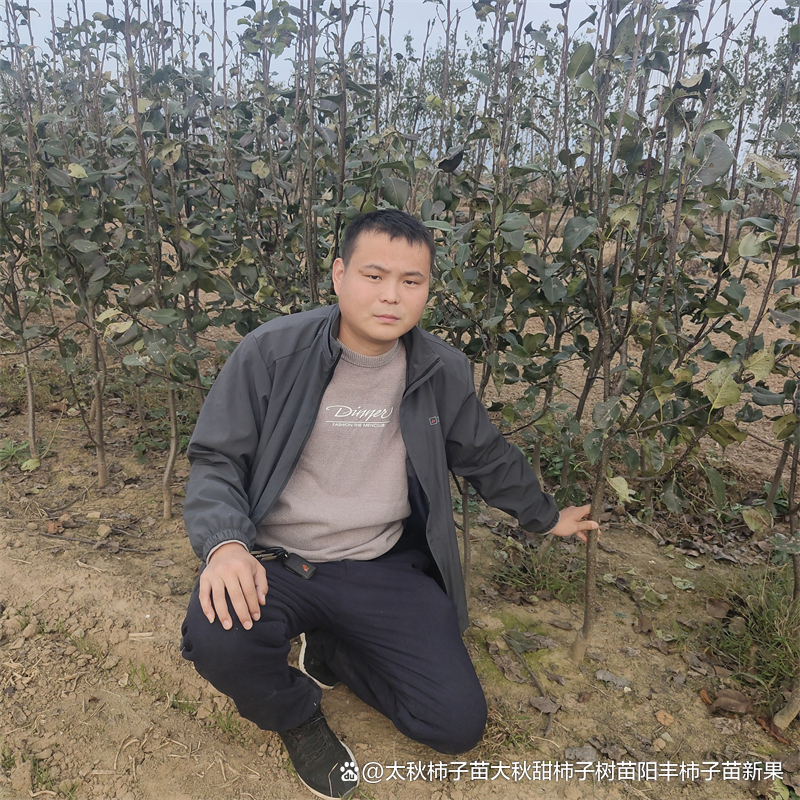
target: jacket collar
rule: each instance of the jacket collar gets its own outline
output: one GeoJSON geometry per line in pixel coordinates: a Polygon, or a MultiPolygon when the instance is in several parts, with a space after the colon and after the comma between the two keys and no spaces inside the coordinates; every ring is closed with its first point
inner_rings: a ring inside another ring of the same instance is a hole
{"type": "MultiPolygon", "coordinates": [[[[416,326],[401,337],[406,349],[407,371],[407,386],[411,387],[414,383],[440,367],[439,357],[425,338],[419,326],[416,326]]],[[[341,354],[341,345],[337,338],[341,315],[338,304],[332,304],[324,329],[323,344],[325,359],[331,368],[335,365],[341,354]]]]}

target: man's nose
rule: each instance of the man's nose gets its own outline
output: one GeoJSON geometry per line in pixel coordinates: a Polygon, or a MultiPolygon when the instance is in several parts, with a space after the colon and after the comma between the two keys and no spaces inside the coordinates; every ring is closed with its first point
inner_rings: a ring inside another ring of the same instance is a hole
{"type": "Polygon", "coordinates": [[[382,301],[395,304],[399,302],[400,297],[399,288],[394,281],[384,281],[381,286],[381,294],[380,298],[382,301]]]}

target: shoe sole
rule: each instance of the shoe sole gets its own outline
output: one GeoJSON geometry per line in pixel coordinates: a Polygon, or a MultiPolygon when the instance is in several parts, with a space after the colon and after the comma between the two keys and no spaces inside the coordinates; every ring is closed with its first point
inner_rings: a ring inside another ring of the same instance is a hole
{"type": "Polygon", "coordinates": [[[301,643],[301,647],[298,666],[301,672],[311,679],[313,681],[321,688],[327,690],[333,689],[337,684],[326,684],[317,679],[306,670],[304,664],[304,658],[307,646],[307,638],[305,633],[300,633],[301,643]]]}
{"type": "MultiPolygon", "coordinates": [[[[359,779],[352,788],[347,790],[345,794],[338,797],[336,796],[319,792],[306,783],[295,770],[295,774],[299,781],[314,795],[325,800],[345,800],[350,797],[351,797],[360,782],[360,772],[359,775],[359,779]]],[[[349,747],[340,740],[340,743],[348,753],[351,763],[355,764],[357,763],[353,754],[349,747]]]]}

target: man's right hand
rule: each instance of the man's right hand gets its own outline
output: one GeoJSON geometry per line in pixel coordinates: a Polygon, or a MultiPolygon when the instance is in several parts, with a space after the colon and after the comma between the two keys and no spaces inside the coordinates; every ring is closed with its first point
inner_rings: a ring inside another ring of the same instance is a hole
{"type": "Polygon", "coordinates": [[[226,598],[226,591],[236,615],[245,629],[252,629],[253,621],[260,619],[260,606],[265,604],[268,587],[265,567],[238,542],[230,542],[221,546],[214,552],[200,578],[199,601],[208,621],[213,623],[215,619],[215,611],[223,627],[228,630],[233,626],[226,598]]]}

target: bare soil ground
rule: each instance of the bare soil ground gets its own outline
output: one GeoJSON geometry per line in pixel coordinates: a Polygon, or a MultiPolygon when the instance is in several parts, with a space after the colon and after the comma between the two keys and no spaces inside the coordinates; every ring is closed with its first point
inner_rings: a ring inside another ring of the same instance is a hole
{"type": "MultiPolygon", "coordinates": [[[[0,525],[0,798],[60,797],[77,799],[166,800],[305,798],[309,796],[294,775],[278,737],[247,722],[180,657],[179,629],[198,566],[180,519],[161,520],[161,462],[142,466],[131,454],[132,410],[118,407],[118,425],[110,427],[111,486],[97,491],[92,458],[77,419],[39,416],[43,440],[52,438],[51,453],[38,470],[26,475],[13,465],[1,473],[0,525]],[[63,527],[63,515],[68,514],[76,527],[63,527]]],[[[773,740],[756,722],[754,714],[710,713],[700,696],[704,689],[712,699],[724,688],[743,688],[703,654],[699,634],[709,622],[705,600],[718,594],[744,566],[764,557],[756,542],[740,543],[736,563],[692,556],[702,570],[688,570],[684,553],[658,545],[656,535],[615,516],[605,526],[598,573],[624,580],[636,579],[669,599],[643,611],[616,583],[601,582],[596,635],[584,665],[569,661],[569,648],[582,619],[582,604],[521,595],[491,581],[512,526],[500,513],[482,509],[472,536],[471,626],[465,637],[489,699],[490,721],[482,745],[461,757],[442,756],[407,739],[342,686],[326,694],[323,706],[332,726],[353,750],[364,772],[356,797],[458,800],[469,798],[703,798],[727,800],[752,796],[746,763],[784,761],[788,773],[798,771],[796,749],[773,740]],[[558,709],[548,716],[530,703],[543,705],[529,668],[558,709]],[[595,762],[626,764],[621,774],[597,776],[595,762]],[[540,647],[521,656],[509,648],[509,639],[540,647]],[[695,589],[678,589],[672,579],[692,579],[695,589]],[[701,770],[693,780],[691,763],[701,770]]],[[[25,439],[23,416],[3,418],[4,436],[25,439]]],[[[174,489],[180,494],[189,466],[181,459],[174,489]]],[[[560,543],[564,556],[574,546],[560,543]]],[[[765,792],[773,781],[754,787],[765,792]]]]}

